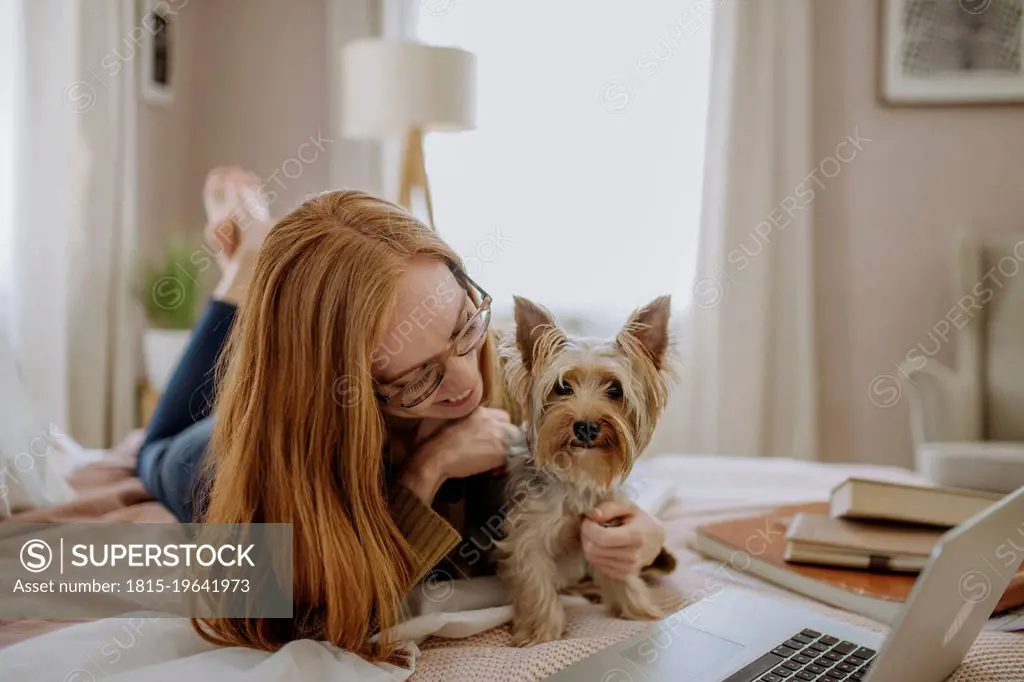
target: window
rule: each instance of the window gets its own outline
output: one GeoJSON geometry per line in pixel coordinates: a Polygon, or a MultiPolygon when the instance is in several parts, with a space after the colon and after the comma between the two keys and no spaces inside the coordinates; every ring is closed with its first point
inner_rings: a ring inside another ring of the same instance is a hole
{"type": "Polygon", "coordinates": [[[703,169],[711,27],[702,0],[580,0],[496,2],[449,1],[424,3],[417,20],[418,39],[431,44],[457,46],[474,52],[478,59],[478,129],[470,132],[428,135],[425,149],[438,231],[466,260],[472,275],[494,296],[496,310],[509,310],[512,294],[524,295],[560,313],[569,312],[595,318],[615,315],[619,323],[627,311],[663,293],[675,293],[677,310],[687,302],[695,264],[703,169]]]}

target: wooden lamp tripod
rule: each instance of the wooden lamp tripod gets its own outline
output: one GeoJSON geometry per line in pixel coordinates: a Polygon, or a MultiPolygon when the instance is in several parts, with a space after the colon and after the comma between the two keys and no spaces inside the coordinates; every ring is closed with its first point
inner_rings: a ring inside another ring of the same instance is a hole
{"type": "Polygon", "coordinates": [[[456,48],[432,46],[409,41],[368,38],[354,41],[344,46],[342,58],[342,102],[343,134],[348,137],[381,140],[404,136],[404,143],[397,203],[414,212],[420,194],[426,210],[426,222],[434,227],[433,202],[427,177],[423,143],[426,132],[451,132],[475,128],[475,100],[476,60],[472,53],[456,48]]]}
{"type": "Polygon", "coordinates": [[[397,203],[411,211],[414,209],[416,191],[422,192],[426,210],[428,224],[433,228],[435,227],[432,201],[426,168],[423,144],[424,140],[424,134],[421,128],[415,128],[406,135],[403,157],[399,190],[397,203]]]}

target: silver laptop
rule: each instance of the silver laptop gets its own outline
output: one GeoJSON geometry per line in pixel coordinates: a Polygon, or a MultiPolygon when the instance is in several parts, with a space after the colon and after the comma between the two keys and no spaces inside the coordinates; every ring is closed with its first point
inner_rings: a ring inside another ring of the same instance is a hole
{"type": "Polygon", "coordinates": [[[656,623],[636,637],[599,652],[547,679],[563,682],[811,682],[942,682],[958,667],[1024,559],[1024,487],[945,534],[933,552],[888,637],[738,588],[727,588],[656,623]]]}

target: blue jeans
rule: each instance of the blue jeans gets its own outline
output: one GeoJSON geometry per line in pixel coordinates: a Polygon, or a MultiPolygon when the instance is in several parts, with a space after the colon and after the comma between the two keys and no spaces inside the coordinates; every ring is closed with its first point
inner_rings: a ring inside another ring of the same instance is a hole
{"type": "Polygon", "coordinates": [[[197,508],[202,509],[201,497],[203,492],[202,468],[214,421],[212,416],[193,424],[175,436],[145,443],[140,450],[137,474],[149,492],[170,510],[180,522],[187,523],[200,520],[201,514],[194,513],[197,508]]]}
{"type": "Polygon", "coordinates": [[[215,369],[221,350],[233,323],[236,307],[221,301],[211,300],[198,321],[183,355],[163,392],[147,429],[147,436],[139,452],[137,474],[149,492],[170,510],[181,523],[197,522],[202,519],[206,486],[203,466],[215,419],[211,412],[216,393],[215,369]]]}

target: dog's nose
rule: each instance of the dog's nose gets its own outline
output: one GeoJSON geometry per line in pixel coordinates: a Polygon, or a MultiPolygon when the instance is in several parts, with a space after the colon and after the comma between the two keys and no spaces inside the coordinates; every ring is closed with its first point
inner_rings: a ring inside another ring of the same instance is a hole
{"type": "Polygon", "coordinates": [[[598,436],[601,428],[599,423],[592,421],[576,421],[573,426],[573,431],[576,437],[586,445],[590,445],[598,436]]]}

